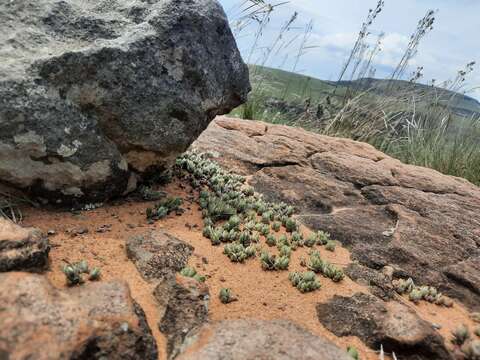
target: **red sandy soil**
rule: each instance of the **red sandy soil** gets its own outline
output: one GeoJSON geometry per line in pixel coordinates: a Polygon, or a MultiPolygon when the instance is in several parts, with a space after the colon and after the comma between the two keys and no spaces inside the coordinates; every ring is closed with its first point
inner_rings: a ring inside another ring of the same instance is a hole
{"type": "MultiPolygon", "coordinates": [[[[352,345],[358,349],[362,359],[371,360],[378,359],[378,354],[364,345],[357,337],[338,338],[323,327],[317,319],[315,308],[317,303],[327,301],[335,294],[348,296],[358,292],[368,292],[366,288],[346,277],[341,283],[334,283],[330,280],[319,276],[322,286],[320,290],[302,295],[288,280],[288,271],[305,271],[300,264],[301,257],[308,258],[308,248],[300,248],[292,254],[289,270],[269,272],[262,270],[258,259],[247,260],[244,264],[232,263],[223,253],[223,246],[214,247],[201,235],[202,223],[201,214],[194,202],[195,194],[176,180],[162,189],[170,195],[183,197],[185,213],[181,216],[171,215],[153,224],[148,224],[145,215],[146,208],[152,206],[152,202],[136,201],[124,201],[120,204],[110,204],[94,210],[74,213],[25,208],[23,226],[36,226],[44,231],[54,230],[56,234],[49,236],[53,247],[50,253],[51,268],[47,275],[56,287],[66,287],[65,278],[60,268],[67,262],[87,260],[90,266],[99,266],[102,271],[102,280],[121,278],[129,284],[133,297],[142,307],[158,344],[160,359],[166,359],[165,339],[158,329],[159,314],[152,292],[154,285],[143,280],[133,264],[126,256],[125,241],[130,236],[143,233],[150,229],[164,229],[195,247],[190,263],[199,273],[207,276],[206,282],[210,290],[211,297],[209,312],[211,321],[242,318],[275,319],[288,319],[319,335],[329,339],[342,348],[352,345]],[[238,301],[225,305],[217,298],[221,287],[229,287],[239,297],[238,301]],[[88,233],[73,236],[72,230],[87,227],[88,233]],[[105,225],[110,226],[109,231],[101,233],[96,230],[105,225]]],[[[446,308],[423,302],[417,306],[405,299],[405,303],[415,309],[420,316],[426,320],[441,326],[440,332],[448,341],[451,337],[451,331],[461,323],[474,328],[466,309],[457,304],[452,308],[446,308]]],[[[341,267],[347,266],[350,262],[350,253],[339,245],[334,253],[317,246],[323,258],[341,267]]],[[[270,253],[275,253],[276,248],[268,248],[262,239],[262,244],[270,253]]],[[[308,234],[309,229],[303,228],[304,235],[308,234]]]]}

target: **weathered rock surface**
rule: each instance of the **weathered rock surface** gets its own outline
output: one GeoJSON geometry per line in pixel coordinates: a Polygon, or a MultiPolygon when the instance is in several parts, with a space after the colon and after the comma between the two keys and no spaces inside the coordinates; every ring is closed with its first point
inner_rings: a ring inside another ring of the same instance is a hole
{"type": "Polygon", "coordinates": [[[159,329],[167,337],[167,352],[169,360],[175,358],[198,332],[202,325],[208,321],[208,313],[209,291],[205,283],[179,275],[178,272],[186,266],[194,248],[185,242],[164,231],[153,231],[148,233],[127,238],[127,255],[135,264],[142,277],[149,281],[157,283],[153,294],[158,303],[160,316],[159,329]]]}
{"type": "Polygon", "coordinates": [[[48,265],[48,256],[50,249],[48,238],[44,236],[40,230],[33,228],[24,228],[12,222],[0,217],[0,272],[11,271],[15,270],[32,271],[38,272],[46,269],[48,265]]]}
{"type": "Polygon", "coordinates": [[[405,305],[394,301],[384,302],[371,295],[358,293],[350,297],[334,296],[329,303],[317,305],[317,312],[320,322],[329,330],[338,336],[357,336],[369,346],[377,350],[382,346],[386,352],[394,352],[401,359],[409,360],[454,359],[446,347],[442,338],[433,328],[430,324],[419,318],[414,311],[405,305]]]}
{"type": "Polygon", "coordinates": [[[15,272],[0,274],[0,283],[2,287],[0,294],[0,359],[30,359],[34,360],[69,359],[157,359],[157,348],[141,309],[132,299],[127,285],[122,282],[97,282],[65,290],[55,289],[44,276],[15,272]]]}
{"type": "Polygon", "coordinates": [[[158,284],[154,292],[155,297],[163,311],[163,315],[159,323],[159,330],[167,336],[167,353],[169,359],[173,359],[184,350],[197,334],[202,326],[208,321],[208,313],[209,291],[205,283],[199,282],[194,279],[181,276],[177,276],[177,278],[168,278],[158,284]]]}
{"type": "Polygon", "coordinates": [[[366,266],[361,265],[357,263],[351,263],[345,270],[345,274],[353,280],[358,283],[369,287],[370,292],[374,295],[386,301],[392,299],[396,293],[393,286],[392,281],[392,277],[385,274],[383,272],[377,271],[366,266]]]}
{"type": "Polygon", "coordinates": [[[135,187],[135,174],[164,167],[179,153],[185,150],[204,129],[215,115],[225,113],[244,101],[249,90],[248,69],[241,59],[223,10],[216,0],[155,0],[151,1],[109,0],[46,0],[32,1],[0,1],[0,138],[0,180],[53,200],[100,200],[123,193],[135,187]]]}
{"type": "Polygon", "coordinates": [[[290,322],[282,320],[267,321],[259,320],[230,320],[221,322],[205,328],[204,332],[199,335],[199,344],[192,344],[193,351],[187,351],[178,359],[187,360],[218,360],[222,359],[237,360],[269,359],[282,360],[296,359],[301,360],[312,360],[316,359],[327,360],[351,360],[344,350],[340,349],[327,340],[316,336],[302,328],[290,322]],[[201,335],[206,336],[204,340],[201,335]]]}
{"type": "Polygon", "coordinates": [[[193,251],[193,247],[168,233],[163,231],[153,231],[145,234],[133,236],[127,239],[126,247],[128,256],[135,264],[142,277],[147,280],[158,279],[164,279],[178,272],[186,266],[189,258],[193,251]]]}
{"type": "Polygon", "coordinates": [[[351,249],[354,258],[364,265],[377,270],[389,264],[394,268],[394,276],[411,276],[417,284],[433,285],[475,309],[480,309],[480,280],[478,270],[480,266],[480,189],[465,180],[441,174],[433,170],[404,164],[376,150],[370,145],[345,139],[322,136],[296,128],[220,117],[215,120],[194,144],[193,148],[216,153],[216,160],[233,171],[252,176],[250,183],[268,198],[293,203],[299,211],[299,219],[312,228],[326,230],[351,249]]]}

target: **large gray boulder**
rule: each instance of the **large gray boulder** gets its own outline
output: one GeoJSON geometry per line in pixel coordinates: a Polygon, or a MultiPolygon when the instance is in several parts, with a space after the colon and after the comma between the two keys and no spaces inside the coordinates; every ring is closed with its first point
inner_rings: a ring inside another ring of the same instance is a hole
{"type": "Polygon", "coordinates": [[[225,113],[245,101],[249,89],[248,70],[240,56],[223,10],[216,0],[18,0],[0,2],[0,135],[0,181],[25,189],[51,200],[62,201],[78,198],[85,200],[101,200],[124,193],[135,186],[136,174],[164,168],[198,136],[216,115],[225,113]]]}

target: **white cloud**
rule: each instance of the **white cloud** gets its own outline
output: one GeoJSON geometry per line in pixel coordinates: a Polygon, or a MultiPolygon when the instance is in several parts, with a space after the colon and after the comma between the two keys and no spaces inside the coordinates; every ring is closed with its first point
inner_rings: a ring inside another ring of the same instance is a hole
{"type": "MultiPolygon", "coordinates": [[[[375,21],[370,29],[374,34],[385,33],[382,50],[373,63],[379,68],[378,76],[387,76],[393,67],[397,65],[407,46],[411,33],[415,30],[418,20],[430,9],[439,9],[433,31],[427,34],[420,44],[417,55],[411,62],[407,74],[418,66],[424,66],[424,80],[428,81],[434,78],[439,82],[455,77],[457,71],[470,61],[475,60],[480,64],[480,48],[477,35],[480,31],[478,16],[480,12],[480,0],[409,0],[395,1],[385,1],[385,8],[375,21]]],[[[377,0],[304,0],[293,0],[287,5],[277,8],[271,17],[271,22],[262,39],[264,45],[270,44],[284,21],[295,11],[299,12],[298,25],[301,26],[313,18],[315,25],[309,44],[318,47],[309,51],[301,60],[298,69],[304,69],[306,74],[325,79],[335,79],[341,67],[354,43],[361,25],[364,20],[368,10],[376,5],[377,0]]],[[[251,36],[239,39],[241,50],[250,49],[252,42],[251,36]]],[[[480,73],[477,71],[470,76],[470,88],[480,84],[480,73]]],[[[242,0],[219,0],[227,9],[231,9],[242,0]]],[[[271,64],[276,65],[283,63],[284,55],[279,55],[271,64]]],[[[480,89],[474,94],[480,99],[480,89]]],[[[375,36],[371,35],[371,42],[375,41],[375,36]]],[[[288,61],[286,69],[290,70],[288,61]]],[[[295,55],[290,54],[290,59],[295,55]]]]}

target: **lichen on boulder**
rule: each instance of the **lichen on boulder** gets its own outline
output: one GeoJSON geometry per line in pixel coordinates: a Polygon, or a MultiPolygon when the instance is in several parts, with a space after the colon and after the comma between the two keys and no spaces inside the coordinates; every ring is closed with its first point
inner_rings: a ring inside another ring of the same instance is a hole
{"type": "Polygon", "coordinates": [[[0,2],[0,146],[0,181],[4,182],[55,202],[72,200],[99,201],[122,194],[134,188],[138,176],[153,169],[163,169],[199,135],[216,115],[225,113],[245,101],[249,89],[248,70],[240,56],[223,10],[216,0],[116,1],[44,0],[32,1],[0,2]]]}

